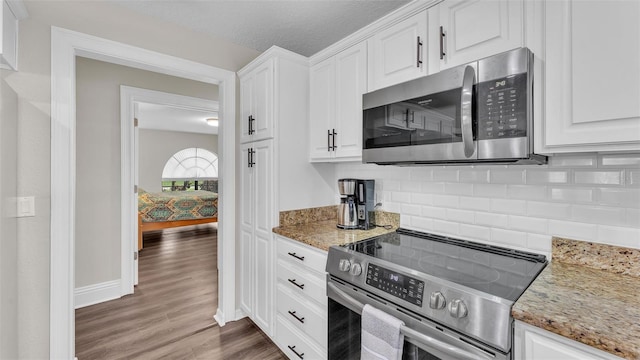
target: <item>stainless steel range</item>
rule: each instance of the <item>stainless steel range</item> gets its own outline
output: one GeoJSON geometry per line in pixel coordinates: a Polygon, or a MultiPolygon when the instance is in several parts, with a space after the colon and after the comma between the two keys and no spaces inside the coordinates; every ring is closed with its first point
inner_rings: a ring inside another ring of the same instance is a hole
{"type": "Polygon", "coordinates": [[[329,299],[329,359],[358,359],[360,355],[360,314],[365,303],[369,304],[404,321],[405,345],[403,359],[511,359],[513,324],[510,308],[547,264],[546,258],[541,255],[402,229],[395,232],[345,246],[334,246],[329,249],[327,264],[327,291],[329,299]]]}

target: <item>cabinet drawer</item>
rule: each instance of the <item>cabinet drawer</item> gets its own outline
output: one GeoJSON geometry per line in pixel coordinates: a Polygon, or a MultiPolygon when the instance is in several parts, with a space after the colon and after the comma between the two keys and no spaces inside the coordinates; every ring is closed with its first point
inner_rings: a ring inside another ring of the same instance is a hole
{"type": "Polygon", "coordinates": [[[289,322],[280,316],[277,317],[276,330],[276,341],[288,358],[295,360],[314,360],[325,359],[328,357],[321,350],[312,345],[308,339],[287,323],[289,322]]]}
{"type": "Polygon", "coordinates": [[[277,237],[277,252],[279,257],[295,264],[306,267],[321,274],[325,273],[327,253],[313,248],[310,246],[306,245],[282,238],[283,237],[277,237]]]}
{"type": "Polygon", "coordinates": [[[326,284],[326,280],[313,273],[301,269],[286,262],[282,259],[279,259],[277,266],[277,277],[285,287],[297,295],[303,296],[317,302],[324,307],[327,307],[326,284]]]}
{"type": "Polygon", "coordinates": [[[280,284],[277,294],[277,310],[280,315],[286,319],[298,329],[302,331],[312,339],[320,344],[323,348],[327,348],[327,309],[321,309],[309,302],[309,300],[305,300],[294,295],[280,284]]]}

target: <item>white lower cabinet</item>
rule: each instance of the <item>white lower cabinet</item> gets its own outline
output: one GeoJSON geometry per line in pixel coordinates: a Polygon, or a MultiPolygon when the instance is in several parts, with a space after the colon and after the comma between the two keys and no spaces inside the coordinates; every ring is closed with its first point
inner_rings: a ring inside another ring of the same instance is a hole
{"type": "Polygon", "coordinates": [[[327,359],[327,352],[328,322],[325,271],[326,261],[326,252],[298,242],[279,236],[275,236],[276,246],[276,284],[275,288],[276,296],[275,308],[276,316],[275,342],[290,359],[327,359]]]}
{"type": "Polygon", "coordinates": [[[276,326],[276,342],[289,359],[301,359],[308,360],[325,359],[327,358],[326,349],[323,350],[316,347],[309,341],[307,337],[293,327],[290,322],[278,314],[276,326]]]}
{"type": "Polygon", "coordinates": [[[240,301],[241,309],[268,335],[273,334],[273,298],[275,294],[273,287],[273,239],[272,228],[274,223],[273,196],[274,191],[273,176],[273,139],[243,144],[241,148],[242,157],[246,160],[242,167],[240,179],[241,190],[240,199],[241,205],[240,228],[240,301]]]}
{"type": "Polygon", "coordinates": [[[514,359],[519,360],[593,360],[597,359],[604,360],[619,360],[620,358],[614,355],[558,335],[542,329],[517,321],[515,324],[514,359]]]}

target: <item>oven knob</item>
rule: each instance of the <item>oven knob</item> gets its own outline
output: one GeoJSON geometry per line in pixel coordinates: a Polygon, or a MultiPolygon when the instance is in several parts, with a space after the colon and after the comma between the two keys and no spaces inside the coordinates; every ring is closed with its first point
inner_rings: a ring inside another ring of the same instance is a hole
{"type": "Polygon", "coordinates": [[[458,299],[455,299],[449,303],[449,305],[448,309],[451,316],[457,318],[462,318],[466,316],[467,316],[468,312],[467,307],[462,300],[458,299]]]}
{"type": "Polygon", "coordinates": [[[351,264],[349,260],[347,259],[341,259],[339,263],[339,270],[344,272],[348,272],[350,270],[351,266],[351,264]]]}
{"type": "Polygon", "coordinates": [[[354,276],[359,276],[362,272],[362,266],[358,263],[353,263],[350,270],[350,274],[354,276]]]}
{"type": "Polygon", "coordinates": [[[443,309],[446,305],[446,300],[444,296],[441,292],[437,291],[438,292],[433,292],[430,296],[429,306],[433,309],[443,309]]]}

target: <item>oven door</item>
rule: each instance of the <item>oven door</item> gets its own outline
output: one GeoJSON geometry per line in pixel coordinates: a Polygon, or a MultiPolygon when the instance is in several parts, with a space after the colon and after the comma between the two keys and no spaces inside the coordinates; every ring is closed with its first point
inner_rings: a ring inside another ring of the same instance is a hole
{"type": "Polygon", "coordinates": [[[328,356],[329,360],[360,359],[361,343],[361,312],[365,302],[403,321],[406,325],[402,328],[405,338],[405,344],[403,350],[403,360],[506,360],[511,358],[510,354],[505,354],[465,336],[440,326],[424,318],[419,317],[394,305],[374,295],[340,282],[335,281],[328,276],[327,286],[328,302],[328,356]]]}

